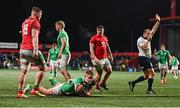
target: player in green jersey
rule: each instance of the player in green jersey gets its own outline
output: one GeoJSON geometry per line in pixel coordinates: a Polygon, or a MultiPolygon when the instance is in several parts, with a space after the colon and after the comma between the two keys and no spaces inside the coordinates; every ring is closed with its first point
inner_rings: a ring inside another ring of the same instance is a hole
{"type": "MultiPolygon", "coordinates": [[[[41,93],[45,94],[46,95],[60,95],[77,96],[90,96],[91,94],[92,88],[95,84],[95,80],[93,78],[93,72],[90,70],[86,70],[83,77],[73,78],[75,79],[70,79],[66,82],[65,83],[61,83],[54,79],[51,80],[54,85],[54,87],[47,89],[41,86],[40,87],[39,89],[41,93]]],[[[25,89],[27,89],[23,92],[27,92],[27,90],[31,90],[32,86],[29,84],[28,84],[25,89]]]]}
{"type": "Polygon", "coordinates": [[[177,72],[178,74],[178,70],[179,60],[173,55],[172,54],[171,63],[170,61],[172,68],[171,66],[171,71],[174,77],[174,79],[178,79],[177,72]]]}
{"type": "Polygon", "coordinates": [[[64,77],[67,82],[70,78],[71,80],[71,77],[68,71],[67,70],[67,66],[69,63],[71,56],[69,48],[69,39],[68,35],[64,29],[65,28],[65,24],[64,21],[60,20],[56,22],[55,25],[56,31],[60,32],[59,33],[57,40],[57,49],[59,50],[58,61],[60,71],[64,76],[64,77]]]}
{"type": "Polygon", "coordinates": [[[53,42],[52,47],[53,48],[49,49],[47,60],[47,64],[51,65],[50,66],[50,74],[49,79],[56,78],[57,75],[56,74],[57,61],[59,50],[58,51],[57,46],[55,42],[54,44],[53,42]]]}
{"type": "Polygon", "coordinates": [[[170,52],[167,50],[166,51],[165,44],[164,46],[162,43],[161,48],[157,53],[158,59],[158,63],[161,75],[161,79],[160,83],[162,84],[166,83],[166,77],[168,70],[168,65],[171,58],[170,52]]]}

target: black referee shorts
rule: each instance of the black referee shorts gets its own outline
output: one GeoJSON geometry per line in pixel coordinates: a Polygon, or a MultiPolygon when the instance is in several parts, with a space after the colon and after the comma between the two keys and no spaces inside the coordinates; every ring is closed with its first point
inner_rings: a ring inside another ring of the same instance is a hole
{"type": "Polygon", "coordinates": [[[139,56],[139,63],[140,67],[143,67],[143,71],[144,71],[148,69],[153,68],[153,66],[151,62],[151,59],[147,57],[143,56],[139,56]]]}

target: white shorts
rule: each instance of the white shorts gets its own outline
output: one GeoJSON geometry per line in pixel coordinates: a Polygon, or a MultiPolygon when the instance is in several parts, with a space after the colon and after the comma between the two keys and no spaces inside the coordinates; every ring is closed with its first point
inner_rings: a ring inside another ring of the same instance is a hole
{"type": "Polygon", "coordinates": [[[61,92],[61,88],[63,84],[64,83],[57,85],[56,86],[52,88],[52,94],[55,95],[61,95],[62,93],[61,92]]]}
{"type": "Polygon", "coordinates": [[[71,56],[70,54],[66,55],[62,55],[61,59],[57,60],[59,69],[62,70],[66,70],[67,68],[67,66],[69,63],[71,56]]]}
{"type": "Polygon", "coordinates": [[[111,68],[111,64],[108,58],[104,58],[106,59],[100,59],[100,64],[96,64],[92,59],[92,62],[98,72],[98,70],[102,70],[102,69],[107,67],[110,66],[111,68]]]}
{"type": "Polygon", "coordinates": [[[178,66],[172,66],[171,71],[178,71],[178,66]]]}
{"type": "Polygon", "coordinates": [[[168,69],[168,65],[167,64],[163,64],[159,63],[159,65],[158,63],[159,69],[168,69]]]}
{"type": "Polygon", "coordinates": [[[50,60],[50,66],[53,67],[57,67],[57,60],[50,60]]]}

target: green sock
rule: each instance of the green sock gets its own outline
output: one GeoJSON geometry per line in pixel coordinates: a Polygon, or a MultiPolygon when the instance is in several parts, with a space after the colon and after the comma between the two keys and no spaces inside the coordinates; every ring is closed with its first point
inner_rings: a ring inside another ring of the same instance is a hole
{"type": "Polygon", "coordinates": [[[59,82],[55,79],[51,79],[50,81],[52,86],[53,86],[57,83],[59,82]]]}
{"type": "Polygon", "coordinates": [[[33,88],[33,86],[31,85],[29,85],[30,90],[34,89],[33,88]]]}
{"type": "Polygon", "coordinates": [[[54,71],[54,78],[56,78],[56,71],[54,71]]]}

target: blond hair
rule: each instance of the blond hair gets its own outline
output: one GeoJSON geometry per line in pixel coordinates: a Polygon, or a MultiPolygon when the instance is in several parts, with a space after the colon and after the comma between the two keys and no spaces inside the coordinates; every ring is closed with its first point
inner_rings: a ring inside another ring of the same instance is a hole
{"type": "Polygon", "coordinates": [[[65,22],[61,20],[58,21],[57,20],[55,24],[60,25],[61,25],[63,30],[65,27],[65,22]]]}

